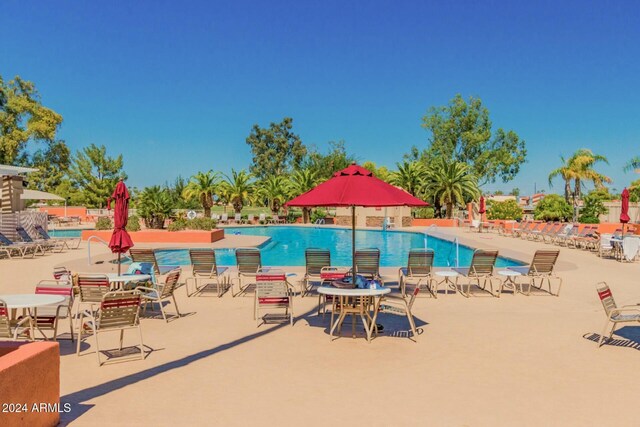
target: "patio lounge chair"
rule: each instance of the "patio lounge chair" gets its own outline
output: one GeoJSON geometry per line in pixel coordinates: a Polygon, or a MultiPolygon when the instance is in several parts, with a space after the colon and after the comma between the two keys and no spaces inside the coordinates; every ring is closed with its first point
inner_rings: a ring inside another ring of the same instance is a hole
{"type": "Polygon", "coordinates": [[[21,319],[14,322],[9,318],[9,310],[6,303],[0,298],[0,339],[4,339],[17,340],[19,336],[23,336],[24,338],[31,339],[29,335],[29,317],[24,317],[21,319]]]}
{"type": "Polygon", "coordinates": [[[415,282],[415,287],[427,289],[437,299],[437,288],[432,276],[432,270],[434,258],[434,251],[430,249],[424,249],[411,249],[408,256],[407,267],[403,267],[399,269],[399,285],[401,294],[404,298],[407,295],[406,290],[407,283],[415,282]]]}
{"type": "Polygon", "coordinates": [[[38,308],[35,313],[35,323],[38,331],[49,330],[53,331],[53,339],[57,341],[58,335],[58,324],[61,319],[68,319],[69,323],[70,339],[74,341],[73,324],[73,320],[71,310],[74,300],[74,294],[72,284],[63,281],[51,280],[44,280],[39,282],[35,289],[36,294],[58,295],[65,298],[63,302],[52,306],[46,306],[38,308]]]}
{"type": "Polygon", "coordinates": [[[80,349],[83,338],[83,333],[89,332],[93,334],[95,338],[96,350],[96,355],[99,366],[101,366],[100,352],[98,334],[106,332],[120,332],[119,349],[122,351],[124,330],[137,329],[139,334],[140,344],[140,359],[144,359],[144,350],[139,315],[142,298],[138,290],[128,291],[110,292],[104,295],[102,299],[97,313],[83,311],[80,316],[80,327],[78,332],[77,355],[80,356],[80,349]]]}
{"type": "MultiPolygon", "coordinates": [[[[585,237],[589,233],[591,229],[590,226],[585,226],[580,230],[575,232],[574,235],[569,237],[565,239],[564,244],[566,247],[571,248],[577,248],[577,242],[585,237]]],[[[578,227],[577,226],[573,228],[575,228],[577,231],[578,227]]]]}
{"type": "Polygon", "coordinates": [[[560,246],[567,246],[567,242],[572,239],[578,236],[579,232],[578,226],[574,224],[570,224],[565,227],[564,231],[555,236],[553,243],[560,246]]]}
{"type": "MultiPolygon", "coordinates": [[[[523,277],[527,279],[528,285],[526,293],[523,288],[524,284],[520,281],[520,292],[527,296],[531,294],[531,288],[542,290],[545,280],[548,285],[548,293],[552,295],[559,296],[563,279],[554,274],[554,270],[560,251],[561,250],[537,250],[534,255],[530,266],[514,267],[510,267],[507,269],[521,273],[523,277]],[[553,293],[551,279],[558,280],[558,285],[556,293],[553,293]],[[536,286],[536,280],[540,280],[539,286],[536,286]]],[[[518,281],[518,276],[513,280],[518,281]]]]}
{"type": "Polygon", "coordinates": [[[498,289],[498,293],[494,295],[493,279],[494,281],[493,272],[494,266],[498,256],[498,251],[494,250],[476,249],[473,254],[470,266],[453,268],[456,272],[467,279],[466,283],[458,282],[460,293],[467,298],[471,295],[471,287],[475,284],[480,289],[489,293],[494,296],[500,297],[502,285],[498,289]],[[489,284],[490,290],[487,289],[487,281],[489,284]],[[466,293],[464,289],[465,284],[467,286],[466,293]]]}
{"type": "Polygon", "coordinates": [[[255,279],[258,270],[262,268],[260,250],[256,248],[237,248],[235,252],[237,265],[237,280],[239,289],[237,293],[233,294],[233,288],[232,291],[232,296],[237,296],[248,292],[252,290],[252,283],[247,282],[248,279],[255,279]]]}
{"type": "Polygon", "coordinates": [[[154,271],[156,275],[161,275],[160,270],[156,255],[154,250],[149,248],[129,248],[129,254],[132,262],[143,263],[148,263],[153,264],[154,271]]]}
{"type": "Polygon", "coordinates": [[[279,270],[271,269],[267,271],[258,270],[256,277],[256,288],[254,304],[254,318],[257,322],[258,328],[261,324],[261,320],[265,324],[268,320],[275,319],[289,321],[292,326],[294,322],[293,305],[293,297],[284,272],[279,270]],[[275,309],[284,310],[283,314],[267,316],[267,314],[260,316],[260,311],[267,310],[271,311],[275,309]]]}
{"type": "Polygon", "coordinates": [[[376,248],[370,248],[368,249],[357,249],[355,252],[355,261],[356,273],[374,280],[378,280],[384,285],[379,269],[380,267],[380,250],[376,248]]]}
{"type": "MultiPolygon", "coordinates": [[[[385,313],[403,316],[407,317],[413,337],[417,337],[417,331],[411,310],[415,300],[420,291],[420,287],[417,285],[411,294],[409,301],[405,297],[387,294],[381,297],[375,318],[377,318],[377,314],[381,313],[385,313]]],[[[371,325],[372,330],[372,334],[377,334],[377,328],[374,321],[371,325]]]]}
{"type": "Polygon", "coordinates": [[[607,319],[598,343],[598,348],[602,346],[606,335],[610,340],[615,330],[617,324],[624,323],[631,323],[640,326],[640,306],[636,305],[628,305],[618,308],[613,297],[610,289],[605,282],[601,282],[596,285],[598,294],[604,308],[607,319]],[[611,323],[610,331],[609,328],[609,324],[611,323]],[[609,332],[607,335],[607,329],[609,332]]]}
{"type": "Polygon", "coordinates": [[[600,235],[600,238],[598,248],[598,257],[604,258],[605,256],[614,257],[616,256],[615,249],[611,241],[612,237],[612,234],[605,233],[600,235]]]}
{"type": "Polygon", "coordinates": [[[177,317],[181,316],[174,293],[175,290],[178,286],[181,270],[180,268],[176,268],[168,273],[164,283],[158,285],[154,288],[140,286],[136,287],[136,290],[142,293],[142,304],[144,304],[144,311],[146,311],[147,305],[151,304],[153,310],[153,303],[158,303],[162,315],[165,322],[168,322],[163,304],[163,301],[168,300],[173,301],[177,317]]]}
{"type": "Polygon", "coordinates": [[[236,213],[234,216],[233,222],[236,224],[241,224],[242,222],[242,217],[240,213],[236,213]]]}
{"type": "Polygon", "coordinates": [[[8,258],[14,258],[12,257],[18,255],[22,258],[25,258],[29,253],[32,258],[39,252],[43,255],[45,254],[45,250],[39,244],[33,243],[18,242],[14,242],[7,238],[4,234],[0,233],[0,251],[6,254],[8,258]]]}
{"type": "Polygon", "coordinates": [[[259,215],[259,222],[262,224],[266,223],[266,214],[262,213],[260,214],[259,215]]]}
{"type": "Polygon", "coordinates": [[[222,214],[219,220],[219,223],[222,224],[227,224],[229,223],[228,214],[224,213],[225,214],[222,214]]]}
{"type": "Polygon", "coordinates": [[[535,228],[527,232],[522,237],[527,240],[539,240],[540,236],[545,234],[554,224],[550,222],[545,222],[547,223],[542,223],[538,224],[535,228]]]}
{"type": "Polygon", "coordinates": [[[16,227],[16,231],[23,242],[30,243],[34,243],[39,244],[42,248],[46,250],[50,250],[53,252],[61,252],[64,248],[66,244],[62,241],[57,242],[49,240],[41,239],[34,240],[22,226],[16,227]]]}
{"type": "Polygon", "coordinates": [[[189,255],[192,267],[192,277],[187,278],[185,282],[188,296],[203,292],[209,288],[214,288],[217,294],[220,298],[228,288],[228,284],[227,275],[223,274],[229,269],[226,267],[220,267],[217,265],[215,249],[189,249],[189,255]],[[190,280],[194,282],[195,291],[192,293],[189,292],[189,284],[190,280]],[[198,281],[205,281],[204,286],[198,287],[198,281]]]}
{"type": "Polygon", "coordinates": [[[269,221],[270,223],[277,224],[283,224],[287,221],[285,219],[281,218],[276,214],[274,214],[269,221]]]}
{"type": "Polygon", "coordinates": [[[34,227],[43,240],[47,240],[56,241],[60,241],[64,242],[64,246],[68,249],[78,249],[80,245],[81,238],[55,238],[51,237],[48,233],[43,227],[39,225],[35,225],[34,227]]]}
{"type": "Polygon", "coordinates": [[[522,221],[518,226],[513,228],[510,233],[512,237],[520,237],[523,231],[526,230],[530,223],[529,221],[522,221]]]}
{"type": "Polygon", "coordinates": [[[247,217],[246,223],[249,224],[253,224],[255,221],[255,216],[252,214],[248,214],[247,217]]]}
{"type": "Polygon", "coordinates": [[[538,240],[548,244],[552,244],[560,234],[564,233],[566,228],[568,224],[557,222],[555,222],[546,233],[542,234],[538,240]]]}

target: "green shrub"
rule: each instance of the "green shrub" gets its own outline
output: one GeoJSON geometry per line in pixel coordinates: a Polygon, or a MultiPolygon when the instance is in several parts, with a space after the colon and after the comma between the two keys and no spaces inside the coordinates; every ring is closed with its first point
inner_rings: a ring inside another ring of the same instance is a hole
{"type": "Polygon", "coordinates": [[[113,229],[113,225],[112,221],[110,217],[101,217],[96,221],[95,228],[97,230],[108,230],[113,229]]]}
{"type": "Polygon", "coordinates": [[[600,224],[599,216],[608,212],[608,210],[602,201],[609,200],[610,195],[606,192],[594,190],[584,197],[583,202],[584,202],[583,207],[580,212],[579,220],[581,223],[592,224],[600,224]]]}
{"type": "Polygon", "coordinates": [[[536,220],[551,221],[569,221],[573,216],[573,208],[562,196],[555,194],[551,194],[544,197],[536,206],[534,212],[534,217],[536,220]]]}
{"type": "Polygon", "coordinates": [[[194,218],[196,219],[188,220],[186,225],[187,229],[198,230],[204,230],[209,231],[216,228],[217,222],[210,218],[194,218]]]}
{"type": "Polygon", "coordinates": [[[131,215],[133,216],[129,216],[128,221],[126,228],[126,230],[131,232],[140,231],[141,228],[140,223],[139,217],[135,215],[131,215]]]}
{"type": "Polygon", "coordinates": [[[519,205],[516,200],[508,200],[500,202],[489,200],[487,204],[487,218],[490,220],[518,220],[522,219],[523,213],[523,209],[519,205]]]}
{"type": "Polygon", "coordinates": [[[425,208],[421,208],[415,209],[414,213],[414,217],[420,219],[433,219],[435,216],[435,212],[434,208],[430,207],[423,207],[425,208]]]}
{"type": "Polygon", "coordinates": [[[187,220],[183,219],[177,219],[169,224],[168,229],[170,231],[181,231],[186,229],[187,227],[187,220]]]}

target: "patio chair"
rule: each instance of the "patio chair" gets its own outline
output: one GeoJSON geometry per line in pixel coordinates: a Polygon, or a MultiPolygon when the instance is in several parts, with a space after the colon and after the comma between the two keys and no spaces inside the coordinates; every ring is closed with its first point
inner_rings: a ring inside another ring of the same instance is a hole
{"type": "Polygon", "coordinates": [[[573,243],[575,248],[590,250],[594,249],[599,240],[597,232],[599,227],[595,226],[584,226],[583,232],[581,236],[575,239],[573,243]]]}
{"type": "Polygon", "coordinates": [[[211,287],[217,292],[218,297],[221,297],[228,288],[228,281],[225,272],[229,269],[226,267],[218,267],[216,259],[216,254],[214,249],[189,249],[189,255],[192,267],[192,277],[187,278],[185,282],[187,294],[189,296],[200,293],[211,287]],[[189,292],[189,284],[190,280],[194,282],[195,291],[192,293],[189,292]],[[198,281],[205,281],[204,286],[198,288],[198,281]]]}
{"type": "Polygon", "coordinates": [[[407,267],[403,267],[399,269],[399,279],[398,281],[401,295],[406,298],[406,287],[407,283],[415,282],[415,286],[422,289],[423,288],[428,290],[434,298],[437,298],[437,288],[432,276],[432,272],[434,257],[434,251],[430,249],[411,249],[408,256],[407,267]]]}
{"type": "MultiPolygon", "coordinates": [[[[528,296],[531,295],[531,288],[542,290],[545,280],[548,285],[548,293],[552,295],[559,296],[560,291],[562,284],[562,278],[554,274],[554,270],[560,251],[561,250],[537,250],[534,254],[533,258],[529,266],[518,266],[508,267],[508,270],[519,272],[527,281],[528,287],[526,293],[523,289],[524,285],[521,281],[519,284],[521,293],[528,296]],[[558,280],[557,292],[553,294],[551,280],[558,280]],[[536,280],[540,279],[540,285],[536,287],[536,280]]],[[[518,277],[515,277],[516,284],[518,281],[518,277]]]]}
{"type": "Polygon", "coordinates": [[[259,215],[259,222],[262,224],[266,223],[266,214],[262,213],[260,214],[259,215]]]}
{"type": "Polygon", "coordinates": [[[529,221],[522,221],[518,227],[512,229],[511,235],[513,237],[520,237],[522,234],[528,227],[530,223],[529,221]]]}
{"type": "Polygon", "coordinates": [[[139,315],[142,298],[139,291],[134,290],[132,291],[126,291],[110,292],[104,295],[102,299],[97,313],[87,311],[83,311],[80,316],[80,327],[78,332],[77,351],[77,355],[80,356],[80,349],[84,333],[91,333],[95,338],[97,362],[101,367],[100,351],[98,335],[105,332],[120,332],[119,350],[122,350],[123,344],[124,330],[137,329],[140,341],[140,359],[144,359],[144,350],[139,315]]]}
{"type": "Polygon", "coordinates": [[[53,252],[61,252],[64,248],[66,244],[60,240],[59,242],[41,239],[34,240],[22,226],[16,227],[16,231],[23,242],[35,244],[39,244],[44,250],[50,250],[53,252]]]}
{"type": "Polygon", "coordinates": [[[0,298],[0,339],[18,340],[18,337],[22,337],[31,340],[29,323],[30,319],[29,317],[24,317],[15,321],[12,321],[9,314],[9,309],[4,301],[0,298]]]}
{"type": "Polygon", "coordinates": [[[177,287],[181,272],[181,268],[177,268],[168,272],[164,283],[159,284],[154,288],[139,286],[135,288],[142,293],[142,304],[144,304],[144,311],[146,311],[147,305],[151,304],[153,310],[153,303],[158,304],[162,315],[166,323],[168,321],[162,301],[169,300],[173,301],[178,319],[181,315],[178,308],[177,302],[175,298],[174,292],[177,287]]]}
{"type": "Polygon", "coordinates": [[[329,249],[311,248],[307,248],[305,251],[305,274],[301,283],[300,295],[303,297],[311,291],[313,287],[313,282],[320,282],[321,285],[327,279],[322,277],[322,272],[325,267],[331,267],[331,257],[329,249]]]}
{"type": "Polygon", "coordinates": [[[569,225],[565,227],[564,231],[556,235],[553,244],[561,246],[567,246],[567,242],[572,239],[576,237],[579,233],[579,229],[577,225],[573,224],[569,224],[569,225]]]}
{"type": "MultiPolygon", "coordinates": [[[[417,285],[411,294],[409,301],[407,301],[406,297],[387,294],[381,297],[375,318],[376,318],[378,313],[384,313],[403,316],[406,316],[410,326],[411,331],[414,337],[417,337],[417,332],[414,319],[411,310],[415,300],[420,291],[420,287],[417,285]]],[[[372,324],[372,333],[377,335],[377,328],[374,321],[372,324]]]]}
{"type": "MultiPolygon", "coordinates": [[[[40,307],[35,311],[35,322],[38,331],[49,330],[53,331],[53,339],[57,341],[58,337],[58,327],[60,319],[69,319],[70,340],[74,341],[73,326],[73,319],[71,311],[74,300],[74,294],[72,285],[68,282],[53,280],[41,280],[35,288],[35,294],[57,295],[65,297],[64,301],[56,305],[40,307]]],[[[47,337],[43,335],[46,340],[47,337]]]]}
{"type": "Polygon", "coordinates": [[[247,217],[246,223],[249,224],[253,224],[255,221],[255,216],[252,214],[248,214],[247,217]]]}
{"type": "Polygon", "coordinates": [[[287,321],[287,319],[292,327],[294,322],[293,305],[293,295],[287,282],[285,272],[278,270],[271,269],[267,271],[258,270],[256,277],[256,289],[254,303],[254,318],[259,328],[261,321],[265,323],[272,318],[287,321]],[[275,309],[284,310],[284,314],[267,317],[267,314],[260,316],[260,311],[268,310],[270,311],[275,309]]]}
{"type": "Polygon", "coordinates": [[[283,224],[287,221],[283,218],[280,218],[279,215],[275,214],[274,214],[270,220],[271,223],[276,224],[283,224]]]}
{"type": "Polygon", "coordinates": [[[60,267],[54,267],[53,272],[53,276],[56,281],[62,282],[68,284],[72,284],[72,274],[70,270],[63,266],[58,266],[60,267]]]}
{"type": "Polygon", "coordinates": [[[237,248],[235,252],[237,265],[237,278],[239,290],[235,295],[232,287],[232,296],[234,297],[248,292],[252,290],[252,283],[244,282],[249,279],[255,279],[258,270],[262,267],[260,250],[256,248],[237,248]]]}
{"type": "Polygon", "coordinates": [[[384,284],[379,270],[380,266],[380,250],[376,248],[371,248],[367,249],[357,249],[355,252],[355,261],[356,273],[375,280],[376,279],[384,284]]]}
{"type": "Polygon", "coordinates": [[[76,306],[76,319],[82,309],[94,311],[101,302],[104,296],[111,290],[109,278],[103,274],[78,274],[74,280],[79,300],[76,306]]]}
{"type": "Polygon", "coordinates": [[[548,231],[553,226],[553,222],[548,222],[544,223],[540,223],[534,228],[523,235],[524,239],[533,241],[537,240],[548,231]]]}
{"type": "Polygon", "coordinates": [[[613,234],[605,233],[600,235],[600,238],[598,248],[598,256],[602,258],[606,256],[613,257],[615,258],[615,249],[611,241],[613,234]]]}
{"type": "Polygon", "coordinates": [[[236,213],[234,216],[234,220],[233,220],[235,224],[241,224],[242,222],[242,220],[241,213],[236,213]]]}
{"type": "MultiPolygon", "coordinates": [[[[580,230],[575,232],[573,236],[566,238],[564,243],[567,248],[576,248],[579,241],[586,237],[586,235],[590,232],[591,228],[590,226],[585,226],[580,230]]],[[[577,230],[578,226],[573,227],[577,230]]]]}
{"type": "Polygon", "coordinates": [[[229,222],[228,215],[229,214],[225,213],[223,214],[222,214],[219,220],[219,223],[222,224],[228,224],[229,222]]]}
{"type": "Polygon", "coordinates": [[[157,276],[161,274],[158,261],[154,250],[149,248],[129,248],[129,254],[132,262],[143,263],[148,263],[153,264],[154,271],[157,276]]]}
{"type": "Polygon", "coordinates": [[[14,242],[7,238],[4,234],[0,233],[0,251],[6,254],[8,258],[12,258],[17,255],[21,258],[25,258],[29,253],[33,259],[38,251],[43,255],[45,254],[45,250],[38,244],[32,243],[18,242],[14,242]]]}
{"type": "Polygon", "coordinates": [[[607,319],[598,343],[598,349],[602,346],[605,336],[608,336],[608,340],[610,340],[614,332],[617,325],[623,323],[630,323],[640,326],[640,306],[636,305],[626,305],[618,308],[614,299],[611,291],[606,282],[601,282],[596,285],[598,295],[604,308],[607,319]],[[609,328],[609,324],[611,323],[610,331],[609,328]],[[610,332],[607,334],[607,329],[610,332]]]}
{"type": "Polygon", "coordinates": [[[473,254],[470,267],[457,267],[452,269],[463,277],[468,278],[466,283],[458,282],[460,293],[467,298],[471,295],[471,287],[475,284],[480,289],[489,293],[494,296],[500,297],[502,285],[498,289],[498,294],[494,293],[493,281],[494,279],[493,274],[494,266],[498,256],[498,251],[494,250],[476,249],[473,254]],[[491,289],[487,291],[487,281],[491,289]],[[468,286],[466,292],[464,290],[464,285],[468,286]]]}
{"type": "Polygon", "coordinates": [[[556,239],[557,239],[559,235],[563,234],[568,226],[568,224],[559,222],[555,222],[551,228],[545,233],[541,237],[541,241],[548,244],[553,244],[556,239]]]}
{"type": "Polygon", "coordinates": [[[60,241],[64,243],[64,247],[68,249],[78,249],[80,245],[81,238],[60,238],[56,237],[56,238],[51,237],[48,233],[43,227],[39,225],[35,225],[34,227],[36,231],[41,237],[41,238],[45,240],[60,241]]]}

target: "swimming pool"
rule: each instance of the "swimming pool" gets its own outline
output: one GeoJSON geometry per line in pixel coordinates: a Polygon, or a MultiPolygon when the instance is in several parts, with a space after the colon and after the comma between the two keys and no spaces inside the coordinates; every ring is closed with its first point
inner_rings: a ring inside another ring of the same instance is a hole
{"type": "MultiPolygon", "coordinates": [[[[225,227],[225,234],[257,235],[271,238],[260,247],[264,265],[280,265],[301,266],[305,264],[304,252],[307,247],[328,248],[331,252],[332,265],[351,265],[351,230],[346,228],[279,226],[273,227],[258,226],[254,227],[225,227]]],[[[381,252],[381,266],[394,267],[405,265],[410,248],[424,248],[426,243],[427,247],[435,251],[434,265],[440,267],[455,266],[456,249],[453,242],[414,232],[367,230],[357,230],[356,235],[356,248],[379,248],[381,252]]],[[[187,249],[157,251],[158,260],[161,265],[190,265],[187,249]]],[[[235,265],[234,249],[218,249],[217,254],[218,263],[222,265],[235,265]]],[[[459,266],[469,266],[474,249],[466,246],[459,245],[459,266]]],[[[499,258],[496,264],[501,267],[519,265],[519,262],[504,258],[499,258]]]]}
{"type": "Polygon", "coordinates": [[[83,230],[84,229],[50,229],[49,228],[48,233],[51,237],[66,237],[71,238],[80,237],[83,230]]]}

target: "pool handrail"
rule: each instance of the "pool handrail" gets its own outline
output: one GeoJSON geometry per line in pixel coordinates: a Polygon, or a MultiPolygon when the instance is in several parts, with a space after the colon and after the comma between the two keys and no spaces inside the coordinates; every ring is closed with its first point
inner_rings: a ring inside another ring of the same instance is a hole
{"type": "Polygon", "coordinates": [[[92,240],[96,240],[102,243],[106,246],[109,247],[108,242],[107,242],[98,236],[93,235],[95,236],[90,236],[87,240],[88,261],[88,265],[92,265],[91,258],[91,249],[90,251],[91,246],[91,242],[92,240]]]}

